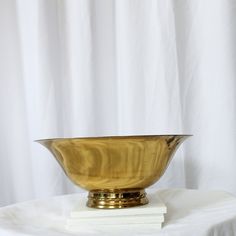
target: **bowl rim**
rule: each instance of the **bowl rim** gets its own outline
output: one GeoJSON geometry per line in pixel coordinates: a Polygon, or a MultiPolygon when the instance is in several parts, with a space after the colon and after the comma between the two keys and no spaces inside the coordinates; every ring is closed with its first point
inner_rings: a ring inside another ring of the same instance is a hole
{"type": "Polygon", "coordinates": [[[104,139],[125,139],[134,138],[132,139],[139,138],[146,138],[151,137],[149,138],[160,137],[167,136],[184,137],[190,137],[194,135],[190,134],[163,134],[153,135],[155,134],[148,135],[144,134],[146,135],[139,134],[141,135],[119,135],[97,136],[93,136],[77,137],[73,137],[67,138],[69,137],[63,138],[54,138],[38,139],[33,141],[35,142],[50,141],[54,141],[71,140],[80,140],[87,139],[91,140],[104,139]]]}

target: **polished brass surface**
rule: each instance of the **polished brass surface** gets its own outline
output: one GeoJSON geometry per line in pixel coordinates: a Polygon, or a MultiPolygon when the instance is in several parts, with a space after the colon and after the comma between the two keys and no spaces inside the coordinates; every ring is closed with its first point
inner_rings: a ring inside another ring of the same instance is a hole
{"type": "Polygon", "coordinates": [[[147,135],[145,136],[121,136],[105,137],[83,138],[64,138],[39,140],[37,141],[48,148],[55,157],[71,181],[83,188],[90,191],[87,204],[89,207],[100,208],[120,208],[138,205],[142,205],[148,203],[144,189],[158,181],[165,171],[174,153],[179,146],[189,135],[147,135]]]}
{"type": "Polygon", "coordinates": [[[135,206],[147,204],[148,200],[146,196],[146,192],[142,189],[133,189],[117,190],[113,189],[115,190],[93,190],[89,192],[87,206],[95,208],[107,208],[111,209],[116,208],[122,208],[135,206]]]}

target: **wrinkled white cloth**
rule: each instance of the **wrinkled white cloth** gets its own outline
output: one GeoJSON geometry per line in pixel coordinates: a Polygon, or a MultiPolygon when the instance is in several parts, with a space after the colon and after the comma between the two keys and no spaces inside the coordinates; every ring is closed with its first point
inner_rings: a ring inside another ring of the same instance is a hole
{"type": "Polygon", "coordinates": [[[155,187],[160,188],[182,187],[208,190],[219,189],[236,194],[236,144],[236,14],[236,0],[101,0],[97,1],[81,0],[1,0],[0,5],[0,168],[0,207],[22,201],[74,192],[80,190],[68,181],[60,167],[47,150],[32,141],[40,138],[117,135],[186,133],[195,135],[185,142],[175,155],[164,175],[155,187]]]}
{"type": "Polygon", "coordinates": [[[121,226],[117,225],[102,227],[95,226],[91,223],[91,227],[82,227],[78,232],[74,233],[66,231],[65,227],[66,221],[71,211],[77,203],[78,199],[85,198],[86,194],[81,194],[65,195],[43,200],[36,200],[9,206],[0,209],[0,236],[7,236],[26,235],[55,236],[78,235],[121,235],[122,233],[126,235],[135,235],[188,236],[232,236],[236,235],[236,198],[228,193],[220,191],[206,191],[179,189],[164,189],[153,192],[153,190],[148,194],[158,194],[167,207],[167,212],[164,225],[161,230],[155,229],[155,226],[146,225],[128,226],[121,226]]]}

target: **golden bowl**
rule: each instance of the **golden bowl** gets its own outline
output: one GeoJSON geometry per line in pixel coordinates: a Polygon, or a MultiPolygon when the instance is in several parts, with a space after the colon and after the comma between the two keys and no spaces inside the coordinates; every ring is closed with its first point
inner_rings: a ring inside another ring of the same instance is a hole
{"type": "Polygon", "coordinates": [[[59,163],[70,180],[80,187],[89,191],[87,206],[95,208],[121,208],[147,204],[148,200],[146,196],[145,189],[155,183],[164,173],[173,155],[182,142],[191,135],[147,135],[143,136],[121,136],[103,137],[81,138],[63,138],[36,140],[49,149],[59,163]]]}

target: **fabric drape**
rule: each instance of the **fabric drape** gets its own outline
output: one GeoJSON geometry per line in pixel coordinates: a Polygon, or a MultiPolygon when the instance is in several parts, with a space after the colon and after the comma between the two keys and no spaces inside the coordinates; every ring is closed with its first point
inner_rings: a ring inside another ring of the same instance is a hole
{"type": "Polygon", "coordinates": [[[193,134],[194,136],[179,149],[164,176],[154,187],[179,187],[224,190],[236,194],[236,144],[236,21],[236,2],[231,0],[190,1],[186,0],[98,0],[0,0],[0,166],[0,206],[25,200],[82,190],[71,184],[49,152],[34,141],[41,138],[144,134],[193,134]]]}

